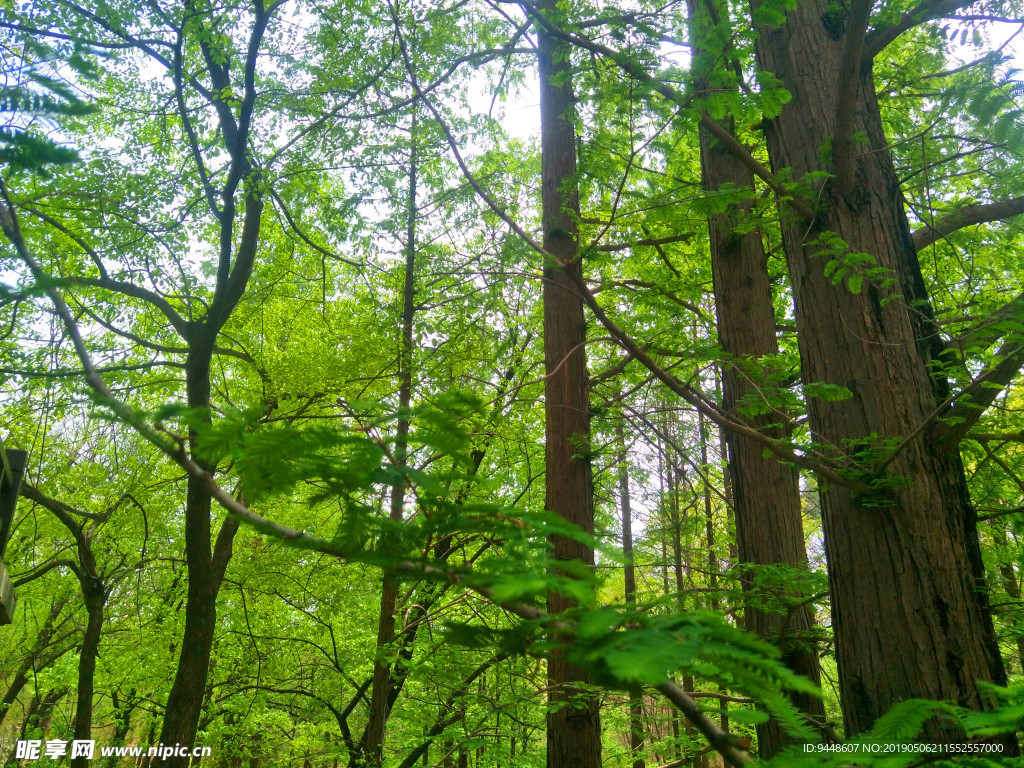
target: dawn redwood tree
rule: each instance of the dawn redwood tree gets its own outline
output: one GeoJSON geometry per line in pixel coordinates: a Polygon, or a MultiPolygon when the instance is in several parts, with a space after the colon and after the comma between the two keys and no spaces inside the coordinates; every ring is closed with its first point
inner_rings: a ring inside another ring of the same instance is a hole
{"type": "MultiPolygon", "coordinates": [[[[978,710],[987,705],[976,681],[1006,682],[988,608],[975,521],[956,441],[938,416],[954,415],[944,381],[933,369],[937,340],[899,185],[882,127],[872,74],[872,57],[902,30],[955,9],[960,3],[926,3],[891,27],[869,31],[871,2],[860,0],[845,8],[822,1],[800,2],[783,13],[756,0],[752,5],[758,66],[776,77],[792,97],[778,116],[764,122],[773,173],[788,173],[798,185],[796,204],[784,208],[783,240],[793,288],[803,380],[846,388],[846,399],[808,398],[809,421],[815,441],[849,460],[849,476],[860,483],[859,491],[837,483],[822,483],[821,498],[842,706],[847,735],[862,732],[894,704],[914,697],[947,700],[978,710]],[[852,269],[850,283],[831,279],[836,269],[852,269]]],[[[935,719],[926,726],[925,738],[948,742],[958,733],[935,719]]]]}
{"type": "MultiPolygon", "coordinates": [[[[732,415],[747,398],[774,384],[764,378],[762,357],[779,354],[771,283],[761,228],[749,226],[756,197],[754,173],[703,125],[699,129],[702,183],[709,194],[718,198],[708,219],[718,338],[729,359],[722,366],[722,407],[732,415]]],[[[807,569],[798,473],[794,467],[763,455],[763,447],[750,439],[726,430],[739,563],[760,566],[782,564],[798,569],[807,569]]],[[[741,77],[729,44],[714,41],[730,41],[728,9],[724,4],[687,0],[699,99],[708,100],[725,89],[736,90],[735,78],[741,77]]],[[[799,638],[813,628],[811,605],[804,603],[788,616],[747,605],[744,609],[745,628],[769,639],[778,638],[784,624],[787,637],[781,649],[785,663],[794,671],[820,684],[820,671],[816,647],[799,638]]],[[[773,719],[757,726],[759,754],[766,759],[793,741],[773,719]]],[[[776,438],[788,437],[788,430],[778,425],[789,418],[766,405],[746,421],[776,438]]],[[[822,700],[805,694],[796,694],[796,706],[818,722],[825,720],[822,700]]],[[[721,122],[723,128],[734,133],[734,121],[728,117],[721,122]]],[[[745,590],[752,589],[750,572],[741,579],[745,590]]]]}
{"type": "MultiPolygon", "coordinates": [[[[582,300],[570,271],[579,279],[582,274],[578,241],[579,200],[576,177],[576,137],[574,99],[568,45],[547,33],[542,25],[536,25],[540,86],[543,246],[552,259],[543,266],[543,328],[545,371],[545,507],[591,534],[594,530],[593,485],[590,457],[590,417],[589,384],[585,350],[586,326],[582,300]]],[[[582,695],[572,684],[589,682],[587,675],[554,653],[548,662],[549,702],[560,707],[547,715],[547,764],[549,768],[598,768],[601,764],[601,734],[598,699],[592,695],[582,695]]],[[[581,543],[557,535],[553,541],[554,560],[594,564],[594,552],[581,543]]],[[[549,612],[561,612],[572,606],[569,598],[553,592],[548,599],[549,612]]],[[[558,13],[555,0],[546,0],[537,7],[542,14],[558,13]]]]}

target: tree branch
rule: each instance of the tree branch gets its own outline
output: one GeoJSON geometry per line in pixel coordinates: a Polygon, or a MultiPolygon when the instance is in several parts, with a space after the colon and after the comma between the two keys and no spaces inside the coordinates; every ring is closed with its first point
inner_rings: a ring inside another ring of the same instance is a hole
{"type": "Polygon", "coordinates": [[[144,301],[160,311],[172,326],[184,340],[189,341],[191,336],[190,323],[183,318],[164,297],[154,291],[123,281],[107,278],[66,277],[50,282],[64,283],[99,288],[144,301]]]}
{"type": "Polygon", "coordinates": [[[915,248],[919,251],[957,230],[971,226],[1005,219],[1024,214],[1024,195],[1006,200],[992,203],[966,206],[944,216],[934,223],[924,225],[913,233],[912,237],[915,248]]]}
{"type": "Polygon", "coordinates": [[[961,9],[971,5],[977,0],[923,0],[893,24],[871,30],[866,37],[863,55],[865,60],[872,60],[886,47],[900,35],[918,25],[937,18],[948,16],[961,9]]]}
{"type": "Polygon", "coordinates": [[[941,415],[943,419],[955,422],[947,425],[943,431],[942,439],[951,445],[959,443],[970,431],[988,408],[1017,375],[1024,365],[1024,343],[1016,339],[1012,339],[1003,344],[995,354],[999,362],[979,376],[952,398],[954,403],[953,407],[941,415]]]}
{"type": "Polygon", "coordinates": [[[49,571],[59,567],[66,567],[78,576],[78,565],[73,561],[66,559],[59,559],[50,562],[21,577],[12,581],[12,587],[17,588],[39,578],[49,571]]]}

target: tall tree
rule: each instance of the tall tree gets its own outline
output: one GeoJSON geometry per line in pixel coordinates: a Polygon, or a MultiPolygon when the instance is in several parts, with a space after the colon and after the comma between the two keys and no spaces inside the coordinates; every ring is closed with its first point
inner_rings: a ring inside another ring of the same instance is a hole
{"type": "MultiPolygon", "coordinates": [[[[553,262],[543,264],[543,330],[545,373],[545,507],[590,533],[594,530],[593,485],[590,458],[590,398],[585,346],[586,332],[583,304],[574,281],[582,276],[578,239],[579,201],[576,174],[576,130],[570,47],[538,25],[537,36],[541,123],[541,173],[543,244],[553,262]]],[[[590,682],[586,674],[555,653],[548,663],[551,710],[548,715],[547,760],[548,768],[598,768],[601,764],[601,732],[597,697],[585,694],[573,684],[590,682]]],[[[558,535],[553,542],[555,560],[594,564],[594,552],[583,544],[558,535]]],[[[554,592],[548,598],[548,611],[561,612],[572,606],[569,598],[554,592]]],[[[542,14],[553,15],[560,13],[556,0],[546,0],[537,7],[542,14]]]]}
{"type": "MultiPolygon", "coordinates": [[[[413,394],[413,356],[414,352],[413,327],[416,304],[416,227],[417,205],[417,122],[415,113],[411,117],[405,230],[400,347],[398,353],[398,405],[394,449],[394,469],[402,478],[391,490],[389,505],[389,519],[399,525],[404,519],[405,499],[408,488],[404,478],[408,465],[409,410],[413,394]]],[[[391,647],[395,639],[395,616],[398,587],[397,574],[387,572],[383,578],[377,641],[370,700],[370,714],[366,733],[363,758],[366,765],[380,765],[387,718],[391,702],[391,667],[395,659],[391,647]]],[[[362,765],[357,752],[353,765],[362,765]]]]}
{"type": "MultiPolygon", "coordinates": [[[[871,62],[884,30],[868,35],[871,2],[859,0],[841,8],[824,2],[801,2],[782,16],[757,0],[752,5],[759,68],[777,78],[793,98],[765,126],[772,169],[801,183],[806,203],[784,211],[783,239],[794,295],[804,385],[819,383],[845,388],[844,399],[808,397],[810,424],[816,443],[850,458],[849,471],[869,486],[858,491],[832,482],[822,485],[821,498],[844,722],[848,735],[862,732],[895,703],[915,697],[951,700],[977,710],[987,705],[976,681],[1006,682],[985,595],[984,576],[974,518],[960,457],[944,423],[935,420],[949,391],[934,369],[937,336],[880,116],[871,62]],[[831,277],[852,270],[849,283],[831,277]]],[[[943,721],[933,720],[925,727],[928,738],[946,742],[960,734],[943,721]]],[[[931,14],[926,4],[920,20],[931,14]]]]}
{"type": "MultiPolygon", "coordinates": [[[[773,437],[788,437],[785,428],[776,426],[789,420],[787,414],[778,414],[768,402],[750,403],[763,389],[771,389],[783,372],[771,370],[769,359],[779,355],[775,311],[762,230],[751,222],[756,194],[754,173],[703,125],[699,129],[702,182],[709,195],[709,234],[719,342],[730,359],[722,366],[722,407],[733,415],[746,403],[755,413],[747,422],[773,437]]],[[[802,570],[807,568],[798,473],[795,468],[763,455],[763,447],[748,438],[725,430],[733,496],[737,550],[740,563],[755,566],[783,565],[802,570]]],[[[701,107],[707,108],[708,102],[738,91],[741,72],[731,44],[733,38],[728,7],[722,3],[688,0],[689,23],[692,35],[697,94],[701,107]]],[[[756,597],[744,608],[744,627],[760,636],[778,640],[783,626],[788,629],[782,650],[787,666],[817,683],[821,682],[817,649],[805,639],[814,622],[810,606],[804,602],[789,615],[763,607],[764,600],[756,597]]],[[[792,741],[775,720],[757,726],[759,754],[769,758],[792,741]]],[[[798,693],[796,704],[809,716],[822,723],[825,714],[820,698],[798,693]]],[[[745,591],[753,589],[753,574],[748,571],[742,579],[745,591]]],[[[735,122],[727,116],[721,126],[734,134],[735,122]]]]}

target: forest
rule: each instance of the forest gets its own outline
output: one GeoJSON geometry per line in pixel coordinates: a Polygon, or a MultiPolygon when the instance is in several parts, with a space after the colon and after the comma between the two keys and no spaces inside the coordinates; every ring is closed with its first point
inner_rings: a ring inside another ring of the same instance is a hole
{"type": "Polygon", "coordinates": [[[167,768],[658,768],[1020,765],[1024,734],[1024,73],[1024,2],[1009,0],[0,0],[0,763],[167,768]]]}

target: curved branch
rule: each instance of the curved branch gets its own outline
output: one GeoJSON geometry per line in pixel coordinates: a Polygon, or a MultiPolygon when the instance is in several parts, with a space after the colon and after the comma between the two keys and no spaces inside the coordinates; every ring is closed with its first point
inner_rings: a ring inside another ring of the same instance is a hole
{"type": "Polygon", "coordinates": [[[12,587],[17,588],[33,581],[41,577],[49,571],[59,567],[64,567],[68,568],[78,576],[78,565],[72,561],[67,559],[59,559],[50,562],[40,567],[17,579],[12,580],[12,587]]]}
{"type": "Polygon", "coordinates": [[[934,223],[926,224],[914,232],[912,237],[915,248],[919,251],[955,231],[974,225],[997,221],[1024,214],[1024,195],[1006,200],[987,204],[969,205],[944,216],[934,223]]]}
{"type": "Polygon", "coordinates": [[[64,283],[99,288],[144,301],[160,311],[184,340],[191,340],[190,323],[183,318],[166,299],[154,291],[123,281],[107,278],[66,277],[50,281],[59,284],[64,283]]]}
{"type": "Polygon", "coordinates": [[[297,224],[286,206],[275,191],[271,189],[269,193],[284,217],[288,225],[300,239],[317,252],[324,256],[333,260],[339,261],[360,269],[363,265],[345,258],[321,246],[311,239],[297,224]]]}
{"type": "Polygon", "coordinates": [[[950,15],[961,9],[971,5],[977,0],[923,0],[894,23],[890,25],[873,29],[866,37],[863,55],[865,61],[873,59],[902,33],[928,21],[950,15]]]}

